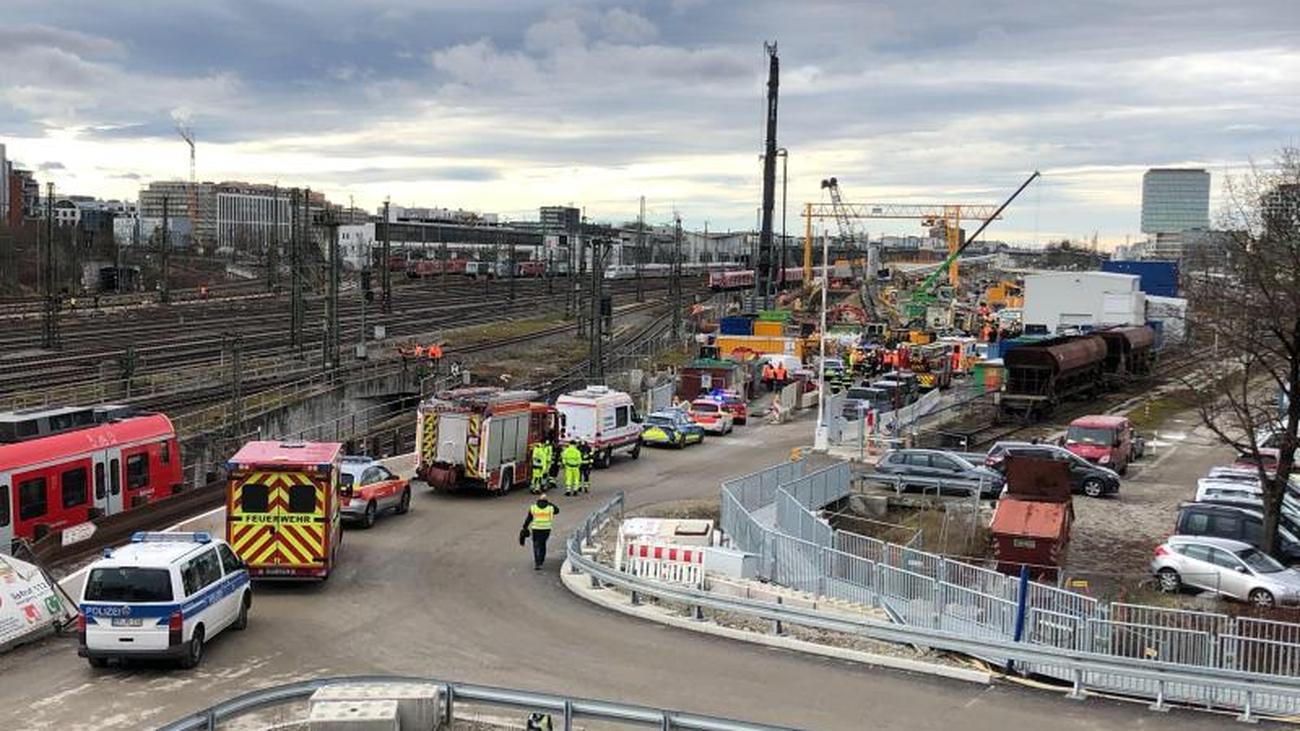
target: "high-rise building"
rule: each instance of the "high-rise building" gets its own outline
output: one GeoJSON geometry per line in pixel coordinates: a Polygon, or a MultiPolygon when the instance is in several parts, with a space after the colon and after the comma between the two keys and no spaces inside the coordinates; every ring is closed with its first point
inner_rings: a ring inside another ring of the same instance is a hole
{"type": "Polygon", "coordinates": [[[1141,231],[1150,234],[1174,234],[1191,229],[1209,229],[1209,215],[1210,174],[1203,169],[1151,168],[1143,175],[1143,196],[1141,214],[1141,231]]]}
{"type": "Polygon", "coordinates": [[[579,229],[581,221],[581,210],[575,207],[561,206],[545,206],[540,208],[540,219],[543,229],[549,232],[575,232],[579,229]]]}

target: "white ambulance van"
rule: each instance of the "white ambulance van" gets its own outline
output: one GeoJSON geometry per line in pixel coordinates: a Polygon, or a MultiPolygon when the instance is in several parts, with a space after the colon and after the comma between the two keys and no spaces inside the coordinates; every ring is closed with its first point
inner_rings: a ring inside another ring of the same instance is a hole
{"type": "Polygon", "coordinates": [[[214,539],[207,533],[137,532],[127,546],[111,550],[89,567],[78,609],[79,655],[87,658],[92,667],[105,667],[109,659],[174,659],[184,668],[196,667],[202,658],[204,644],[226,628],[245,629],[252,598],[248,569],[224,541],[214,539]]]}
{"type": "Polygon", "coordinates": [[[588,444],[593,451],[593,460],[596,466],[609,467],[614,450],[625,450],[635,460],[640,455],[641,418],[630,395],[601,385],[592,385],[581,390],[562,395],[557,400],[555,406],[560,416],[561,441],[577,440],[588,444]]]}

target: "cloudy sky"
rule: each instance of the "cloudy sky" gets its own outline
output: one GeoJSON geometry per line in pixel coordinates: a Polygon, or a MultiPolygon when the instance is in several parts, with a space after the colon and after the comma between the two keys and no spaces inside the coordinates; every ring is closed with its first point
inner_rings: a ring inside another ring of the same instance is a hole
{"type": "MultiPolygon", "coordinates": [[[[187,120],[197,133],[199,176],[208,180],[238,179],[322,188],[335,200],[373,207],[389,195],[395,203],[474,208],[523,218],[542,204],[573,202],[599,220],[633,217],[642,194],[655,221],[679,211],[688,227],[752,227],[759,198],[766,40],[778,40],[782,64],[779,144],[789,149],[789,228],[798,229],[798,203],[821,200],[820,179],[835,174],[850,200],[997,203],[1035,168],[1045,173],[990,236],[1032,243],[1063,235],[1115,243],[1137,234],[1141,172],[1153,165],[1199,165],[1212,170],[1216,192],[1224,178],[1300,139],[1300,15],[1295,0],[987,0],[589,0],[563,3],[528,0],[274,0],[134,1],[92,11],[80,0],[0,0],[0,138],[12,156],[69,192],[131,197],[143,180],[186,176],[187,150],[174,131],[175,119],[187,120]]],[[[919,225],[868,222],[870,231],[920,231],[919,225]]]]}

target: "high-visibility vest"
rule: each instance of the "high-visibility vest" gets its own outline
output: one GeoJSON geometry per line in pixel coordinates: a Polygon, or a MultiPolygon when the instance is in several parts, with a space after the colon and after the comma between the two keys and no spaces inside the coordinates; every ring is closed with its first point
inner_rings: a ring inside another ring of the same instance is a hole
{"type": "Polygon", "coordinates": [[[770,363],[763,366],[762,376],[764,380],[772,380],[776,377],[773,369],[770,363]]]}
{"type": "Polygon", "coordinates": [[[535,468],[541,469],[545,467],[546,463],[546,459],[544,445],[540,444],[534,446],[532,456],[532,463],[535,468]]]}
{"type": "Polygon", "coordinates": [[[534,503],[530,508],[530,512],[532,519],[530,527],[534,530],[551,530],[553,526],[554,516],[556,511],[555,506],[549,505],[542,507],[534,503]]]}
{"type": "Polygon", "coordinates": [[[561,455],[563,465],[567,467],[577,467],[581,465],[582,461],[582,455],[580,450],[575,446],[571,444],[564,448],[561,455]]]}
{"type": "Polygon", "coordinates": [[[780,381],[786,380],[787,372],[784,363],[779,363],[776,368],[775,374],[775,378],[780,381]]]}

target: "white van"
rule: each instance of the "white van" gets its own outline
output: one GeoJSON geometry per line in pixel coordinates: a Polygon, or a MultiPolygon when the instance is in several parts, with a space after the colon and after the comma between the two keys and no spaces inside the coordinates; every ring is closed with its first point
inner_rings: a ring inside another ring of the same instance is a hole
{"type": "Polygon", "coordinates": [[[641,418],[630,395],[601,385],[593,385],[581,390],[562,395],[557,400],[555,406],[560,416],[561,441],[577,440],[588,444],[593,451],[593,464],[607,468],[615,450],[625,449],[633,459],[639,458],[640,449],[641,418]]]}
{"type": "Polygon", "coordinates": [[[110,551],[89,567],[78,609],[79,655],[87,658],[92,667],[104,667],[111,658],[176,659],[182,667],[192,668],[201,661],[204,644],[226,628],[245,629],[252,598],[248,569],[224,541],[214,539],[207,533],[138,533],[132,537],[132,544],[110,551]]]}

